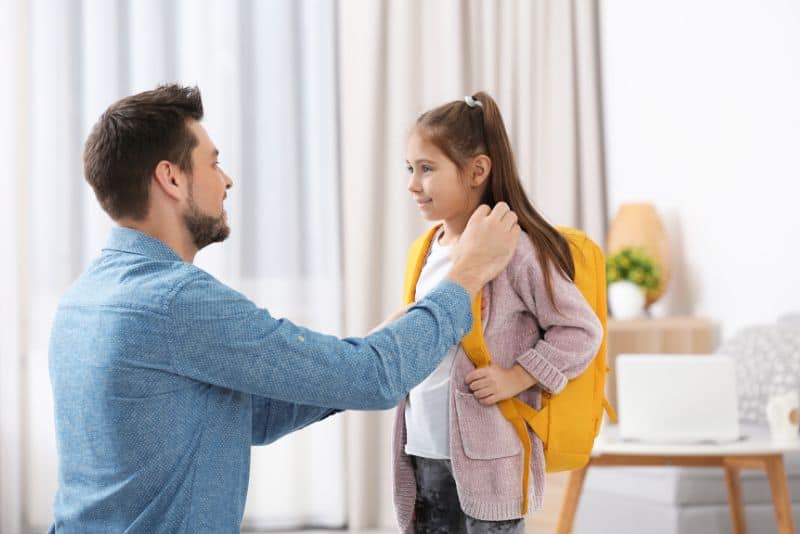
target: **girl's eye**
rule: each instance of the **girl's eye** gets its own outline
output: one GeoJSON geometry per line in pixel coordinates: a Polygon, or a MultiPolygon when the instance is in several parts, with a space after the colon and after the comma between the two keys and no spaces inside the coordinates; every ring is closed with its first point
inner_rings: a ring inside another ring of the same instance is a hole
{"type": "Polygon", "coordinates": [[[409,164],[406,168],[406,169],[409,174],[413,174],[413,169],[409,164]]]}
{"type": "Polygon", "coordinates": [[[423,164],[422,167],[421,166],[423,172],[426,173],[432,171],[432,168],[428,165],[423,164]]]}

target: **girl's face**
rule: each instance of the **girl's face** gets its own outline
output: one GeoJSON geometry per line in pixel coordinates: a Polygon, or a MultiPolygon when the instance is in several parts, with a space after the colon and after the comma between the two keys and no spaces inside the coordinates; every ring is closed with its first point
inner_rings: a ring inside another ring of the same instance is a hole
{"type": "Polygon", "coordinates": [[[480,197],[464,179],[455,163],[433,144],[425,140],[415,129],[410,135],[408,141],[406,162],[410,177],[408,185],[408,189],[424,218],[429,221],[450,220],[470,215],[478,205],[480,197]]]}

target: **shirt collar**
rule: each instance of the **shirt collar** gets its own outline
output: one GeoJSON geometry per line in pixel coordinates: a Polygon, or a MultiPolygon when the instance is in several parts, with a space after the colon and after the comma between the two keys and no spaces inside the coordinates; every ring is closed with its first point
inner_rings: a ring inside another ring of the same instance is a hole
{"type": "Polygon", "coordinates": [[[118,227],[113,227],[104,250],[114,250],[142,255],[156,260],[173,261],[184,261],[176,252],[163,242],[145,233],[130,228],[118,227]]]}

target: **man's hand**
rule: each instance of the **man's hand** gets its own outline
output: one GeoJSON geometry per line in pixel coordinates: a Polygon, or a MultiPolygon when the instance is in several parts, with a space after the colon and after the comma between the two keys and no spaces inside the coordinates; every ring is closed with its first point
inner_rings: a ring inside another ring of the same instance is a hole
{"type": "Polygon", "coordinates": [[[502,400],[513,397],[536,384],[537,382],[524,368],[517,364],[509,369],[492,365],[488,367],[476,369],[467,375],[466,381],[477,400],[485,406],[491,406],[502,400]]]}
{"type": "Polygon", "coordinates": [[[487,205],[480,205],[471,216],[465,229],[452,250],[453,267],[446,277],[465,288],[473,300],[484,285],[496,277],[506,266],[512,257],[521,231],[517,221],[517,217],[504,202],[500,202],[491,211],[487,205]]]}
{"type": "Polygon", "coordinates": [[[388,317],[380,324],[371,330],[367,335],[370,335],[383,328],[387,326],[404,315],[413,304],[413,303],[405,306],[394,312],[388,317]]]}

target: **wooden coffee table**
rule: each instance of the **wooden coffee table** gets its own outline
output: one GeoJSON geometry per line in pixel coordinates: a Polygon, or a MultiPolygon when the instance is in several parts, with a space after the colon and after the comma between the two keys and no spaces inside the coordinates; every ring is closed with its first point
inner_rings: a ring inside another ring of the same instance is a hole
{"type": "Polygon", "coordinates": [[[719,467],[724,468],[728,494],[731,522],[734,534],[745,534],[746,527],[739,470],[744,469],[756,469],[765,471],[769,480],[777,526],[778,534],[794,534],[794,526],[791,511],[791,502],[783,459],[784,453],[800,451],[800,443],[782,444],[772,442],[766,433],[754,433],[737,442],[724,444],[658,444],[623,441],[619,440],[616,425],[607,425],[597,438],[589,464],[585,468],[571,472],[565,495],[557,528],[557,534],[570,534],[586,474],[589,468],[607,466],[654,466],[719,467]]]}

